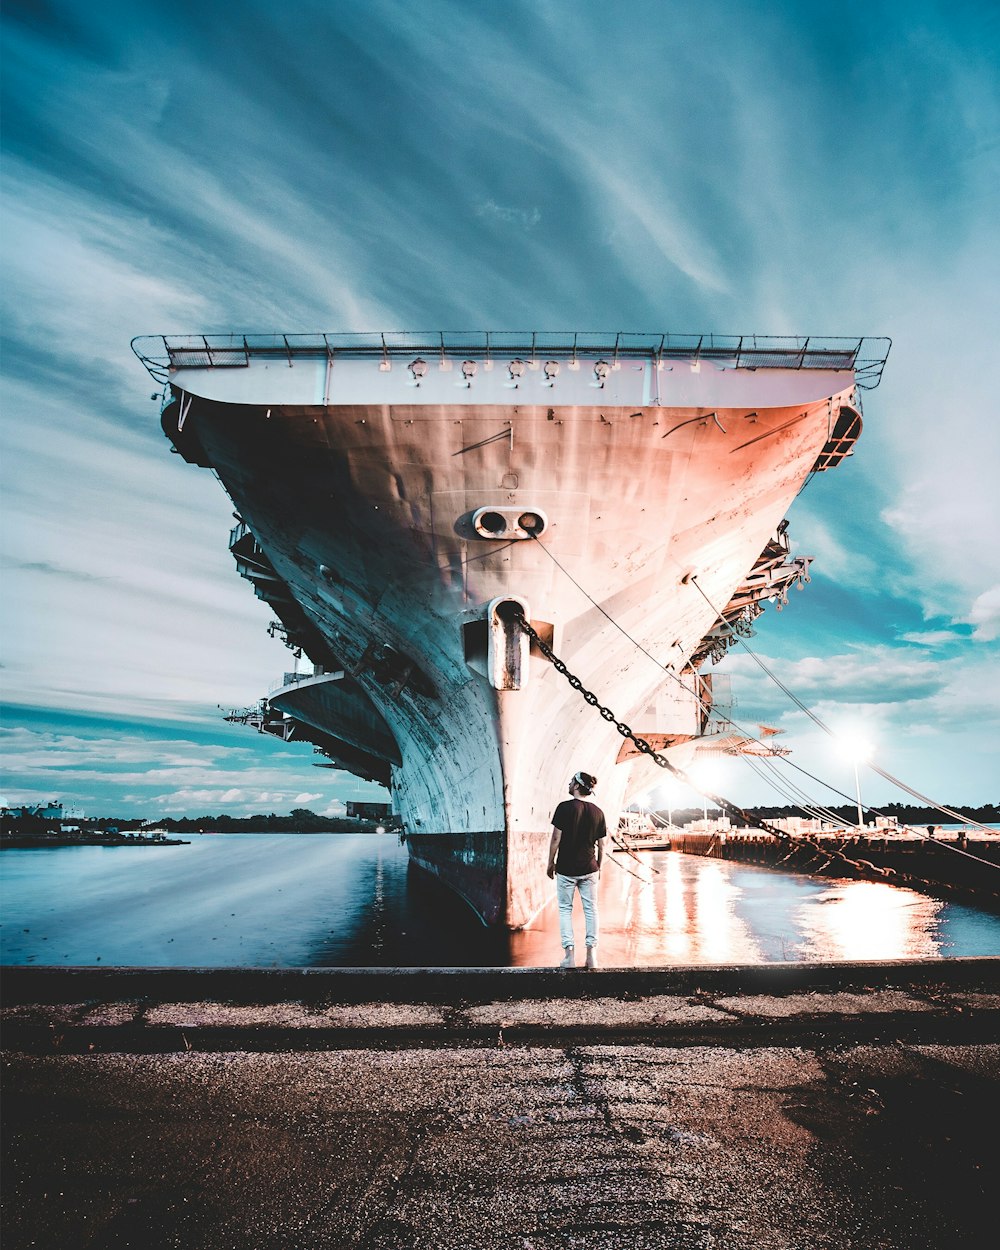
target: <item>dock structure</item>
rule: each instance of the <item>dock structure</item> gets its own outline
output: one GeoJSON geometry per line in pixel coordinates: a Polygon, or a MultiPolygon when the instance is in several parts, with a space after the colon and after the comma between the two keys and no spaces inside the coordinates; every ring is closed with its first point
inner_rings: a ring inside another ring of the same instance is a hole
{"type": "Polygon", "coordinates": [[[619,830],[612,849],[625,852],[667,851],[811,874],[881,881],[994,911],[1000,910],[1000,837],[991,831],[938,832],[934,837],[905,828],[877,827],[863,831],[855,829],[811,829],[804,838],[792,833],[781,837],[759,828],[731,828],[729,820],[713,820],[682,827],[653,827],[637,832],[619,830]]]}
{"type": "Polygon", "coordinates": [[[4,1013],[6,1246],[278,1247],[518,1250],[661,1247],[791,1250],[905,1249],[991,1245],[993,1140],[1000,1102],[1000,958],[869,963],[566,971],[543,969],[289,970],[7,969],[4,1013]]]}

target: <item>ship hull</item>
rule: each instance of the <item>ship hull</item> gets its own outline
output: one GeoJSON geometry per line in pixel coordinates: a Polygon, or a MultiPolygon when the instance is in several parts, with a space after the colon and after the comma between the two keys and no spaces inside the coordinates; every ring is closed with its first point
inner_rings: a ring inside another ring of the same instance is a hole
{"type": "Polygon", "coordinates": [[[745,590],[752,604],[774,596],[783,584],[770,571],[756,590],[746,582],[807,475],[830,451],[832,430],[855,397],[854,369],[717,368],[697,360],[675,369],[645,358],[621,375],[593,358],[560,376],[554,349],[543,374],[515,360],[498,379],[489,359],[458,362],[393,361],[253,357],[239,370],[172,355],[165,429],[185,457],[215,470],[243,518],[233,549],[242,571],[285,623],[289,644],[306,650],[317,671],[301,690],[291,681],[271,698],[284,726],[302,724],[334,763],[388,783],[412,860],[464,898],[486,924],[526,926],[553,893],[544,871],[552,813],[574,771],[583,768],[599,777],[598,798],[613,829],[619,811],[658,778],[657,765],[622,743],[622,722],[686,763],[712,728],[708,684],[699,672],[725,606],[745,590]],[[520,613],[577,678],[574,685],[519,628],[520,613]],[[610,721],[593,710],[594,698],[614,711],[610,721]]]}
{"type": "Polygon", "coordinates": [[[502,829],[486,833],[409,835],[407,842],[411,862],[435,878],[461,898],[483,924],[518,929],[528,926],[554,895],[554,887],[545,874],[549,834],[544,832],[506,831],[502,829]]]}

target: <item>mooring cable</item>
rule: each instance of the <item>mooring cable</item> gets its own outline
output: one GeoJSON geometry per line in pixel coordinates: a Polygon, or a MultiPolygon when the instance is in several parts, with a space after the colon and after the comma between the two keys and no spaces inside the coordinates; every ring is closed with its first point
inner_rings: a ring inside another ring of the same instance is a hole
{"type": "MultiPolygon", "coordinates": [[[[711,705],[707,704],[695,690],[688,687],[674,670],[661,662],[628,632],[581,584],[558,559],[547,546],[539,542],[538,535],[532,534],[533,538],[565,576],[580,592],[619,632],[664,673],[681,686],[685,693],[690,695],[707,717],[711,711],[711,705]]],[[[853,798],[833,785],[818,778],[800,766],[768,749],[763,741],[730,716],[725,720],[745,738],[763,748],[766,754],[763,758],[781,758],[787,766],[794,769],[853,804],[853,798]]],[[[807,811],[813,807],[822,806],[811,802],[805,805],[799,802],[792,804],[807,811]]],[[[830,816],[834,822],[844,823],[838,815],[831,811],[830,816]]],[[[866,810],[875,811],[866,805],[866,810]]]]}
{"type": "MultiPolygon", "coordinates": [[[[917,798],[937,811],[953,817],[962,824],[989,834],[994,832],[981,823],[964,816],[922,794],[870,761],[868,766],[879,775],[913,797],[917,798]]],[[[741,636],[734,634],[747,653],[770,679],[826,734],[836,740],[837,734],[783,683],[763,662],[741,636]]],[[[965,850],[940,841],[941,846],[991,867],[1000,869],[1000,864],[984,859],[965,850]]],[[[721,614],[698,583],[696,574],[689,579],[715,614],[718,620],[724,620],[721,614]]],[[[937,841],[930,835],[913,828],[915,835],[928,841],[937,841]]],[[[886,815],[876,808],[865,804],[865,809],[878,815],[886,815]]],[[[830,786],[837,793],[843,793],[830,786]]]]}
{"type": "MultiPolygon", "coordinates": [[[[696,693],[688,689],[673,670],[664,665],[624,629],[597,600],[593,598],[577,580],[561,563],[546,545],[540,542],[537,535],[531,535],[553,562],[593,606],[642,653],[654,662],[661,670],[675,679],[687,693],[691,693],[698,705],[707,713],[711,710],[696,693]]],[[[734,634],[747,651],[763,670],[795,704],[801,708],[823,731],[832,737],[836,737],[832,730],[788,689],[780,680],[775,677],[740,636],[734,634]]],[[[645,743],[641,749],[658,763],[663,759],[663,766],[667,767],[695,790],[721,807],[730,807],[745,817],[749,816],[737,805],[708,793],[695,784],[692,780],[667,761],[645,743]]],[[[901,783],[897,783],[889,774],[882,774],[882,770],[875,768],[879,773],[895,784],[899,784],[901,788],[926,802],[935,809],[949,815],[954,815],[961,823],[990,832],[986,827],[959,814],[931,800],[925,798],[901,783]]],[[[948,843],[941,842],[913,828],[917,837],[929,841],[933,841],[951,851],[994,868],[1000,868],[1000,864],[996,864],[948,843]]],[[[837,794],[853,802],[852,798],[832,785],[814,776],[798,766],[771,753],[768,758],[781,758],[786,763],[837,794]]],[[[698,583],[696,575],[690,579],[718,620],[724,620],[721,614],[698,583]]],[[[864,861],[855,861],[841,854],[835,856],[853,864],[862,862],[873,871],[883,875],[887,872],[897,876],[895,870],[886,870],[878,869],[864,861]]],[[[548,647],[543,644],[525,620],[521,622],[534,637],[536,641],[549,656],[550,660],[555,658],[548,647]]],[[[753,735],[745,733],[735,721],[728,717],[729,722],[749,739],[763,746],[762,742],[753,735]]],[[[763,820],[756,820],[759,826],[773,832],[780,832],[782,836],[787,837],[784,831],[778,831],[776,827],[763,820]]],[[[884,813],[865,803],[865,810],[886,818],[884,813]]],[[[810,842],[813,847],[822,854],[828,854],[818,844],[810,842]]],[[[638,745],[642,740],[636,737],[629,732],[626,736],[630,736],[638,745]]],[[[803,804],[798,803],[793,805],[803,808],[803,804]]],[[[620,727],[622,722],[616,722],[620,727]]]]}

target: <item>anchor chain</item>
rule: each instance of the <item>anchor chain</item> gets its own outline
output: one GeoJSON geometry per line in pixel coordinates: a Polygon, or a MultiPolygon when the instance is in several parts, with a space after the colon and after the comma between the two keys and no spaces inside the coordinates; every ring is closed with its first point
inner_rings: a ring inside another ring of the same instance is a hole
{"type": "MultiPolygon", "coordinates": [[[[619,734],[633,743],[639,751],[695,790],[700,790],[684,772],[656,750],[648,741],[638,735],[594,694],[583,683],[554,652],[521,612],[517,611],[515,616],[521,628],[574,690],[578,691],[589,705],[597,709],[603,719],[614,725],[619,734]]],[[[868,873],[884,878],[901,876],[896,870],[886,866],[877,866],[865,860],[852,858],[838,848],[825,847],[807,836],[801,835],[796,837],[765,820],[752,816],[742,808],[728,800],[703,790],[699,791],[723,811],[783,841],[789,848],[789,856],[803,846],[809,846],[826,861],[824,868],[834,861],[838,861],[863,874],[868,873]]]]}

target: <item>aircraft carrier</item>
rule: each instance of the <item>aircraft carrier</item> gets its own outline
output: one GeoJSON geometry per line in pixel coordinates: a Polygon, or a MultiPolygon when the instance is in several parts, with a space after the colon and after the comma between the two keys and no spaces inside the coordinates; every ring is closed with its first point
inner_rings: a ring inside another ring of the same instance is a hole
{"type": "Polygon", "coordinates": [[[610,821],[663,775],[621,726],[686,767],[699,752],[736,742],[724,686],[710,669],[769,602],[782,606],[790,588],[808,581],[809,559],[791,553],[784,512],[811,474],[833,468],[851,453],[862,427],[861,391],[878,385],[889,340],[619,333],[399,333],[142,336],[132,348],[164,389],[163,429],[179,454],[216,474],[238,512],[229,543],[238,569],[274,613],[272,628],[306,663],[239,719],[288,740],[308,740],[335,766],[386,786],[412,859],[460,894],[487,924],[526,926],[553,893],[544,873],[551,814],[578,768],[598,776],[598,800],[610,821]]]}

